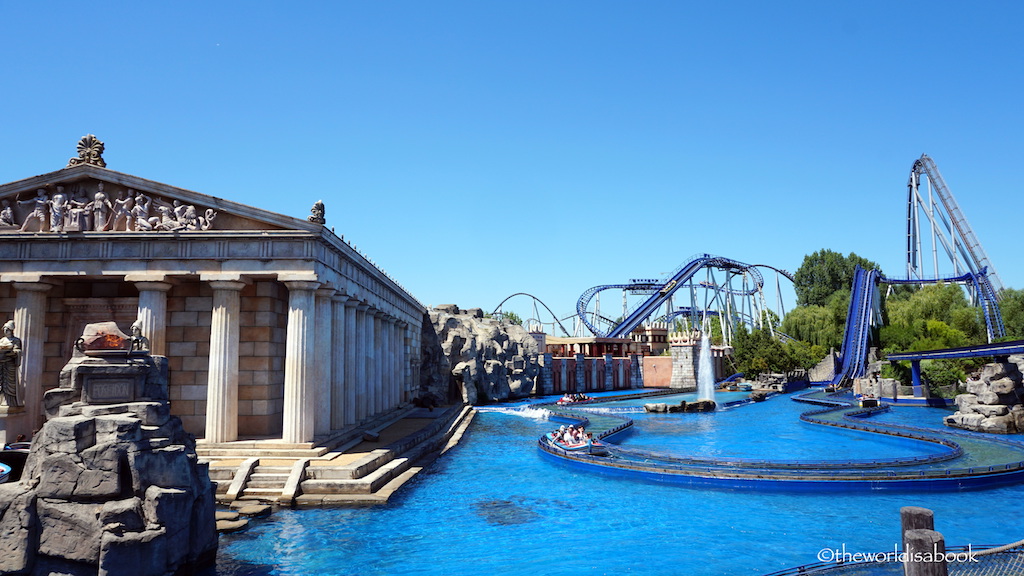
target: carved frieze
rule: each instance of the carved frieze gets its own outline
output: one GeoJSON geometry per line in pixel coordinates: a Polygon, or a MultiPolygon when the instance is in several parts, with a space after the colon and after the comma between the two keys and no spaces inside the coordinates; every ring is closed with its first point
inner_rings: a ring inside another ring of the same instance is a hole
{"type": "Polygon", "coordinates": [[[179,200],[141,192],[125,187],[115,191],[108,190],[104,181],[74,183],[68,192],[63,185],[50,185],[37,189],[33,197],[23,199],[19,194],[13,200],[4,199],[0,205],[0,229],[16,228],[22,232],[111,232],[212,230],[218,213],[212,208],[183,203],[179,200]]]}

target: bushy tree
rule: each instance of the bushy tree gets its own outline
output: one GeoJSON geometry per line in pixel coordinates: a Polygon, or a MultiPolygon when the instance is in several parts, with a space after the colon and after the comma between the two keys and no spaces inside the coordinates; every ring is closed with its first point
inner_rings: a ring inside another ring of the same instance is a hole
{"type": "Polygon", "coordinates": [[[868,270],[881,270],[877,264],[853,253],[846,256],[828,249],[822,249],[805,257],[803,262],[794,275],[798,305],[825,305],[829,298],[839,290],[851,288],[856,265],[868,270]]]}
{"type": "Polygon", "coordinates": [[[749,333],[744,326],[740,326],[735,333],[733,340],[734,353],[733,360],[737,371],[743,373],[746,378],[755,378],[759,373],[774,372],[786,372],[798,367],[798,363],[790,354],[786,347],[773,337],[768,329],[756,329],[749,333]]]}
{"type": "Polygon", "coordinates": [[[1000,308],[1006,332],[1007,339],[1015,340],[1024,339],[1024,290],[1014,289],[1004,289],[1001,293],[1000,308]]]}

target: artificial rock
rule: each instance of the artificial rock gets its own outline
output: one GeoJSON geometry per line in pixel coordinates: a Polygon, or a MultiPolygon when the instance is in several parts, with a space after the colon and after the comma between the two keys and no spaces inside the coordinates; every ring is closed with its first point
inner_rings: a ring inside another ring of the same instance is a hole
{"type": "Polygon", "coordinates": [[[1024,432],[1024,378],[1019,367],[1020,357],[1011,357],[1010,361],[989,363],[984,366],[977,378],[970,379],[966,384],[967,394],[961,394],[956,397],[957,412],[944,418],[944,422],[947,426],[982,432],[1005,434],[1024,432]]]}
{"type": "Polygon", "coordinates": [[[506,321],[485,317],[481,309],[460,310],[456,305],[445,305],[430,310],[428,314],[430,331],[425,326],[421,394],[445,399],[453,388],[461,396],[461,400],[473,404],[478,404],[524,397],[532,393],[539,368],[538,360],[539,348],[537,342],[523,327],[506,321]]]}
{"type": "Polygon", "coordinates": [[[213,489],[206,464],[198,463],[194,438],[185,432],[179,418],[168,413],[166,358],[146,354],[92,358],[79,351],[62,373],[61,387],[47,392],[47,421],[35,436],[20,480],[0,486],[0,574],[22,575],[39,574],[160,576],[185,572],[213,562],[217,548],[213,489]]]}

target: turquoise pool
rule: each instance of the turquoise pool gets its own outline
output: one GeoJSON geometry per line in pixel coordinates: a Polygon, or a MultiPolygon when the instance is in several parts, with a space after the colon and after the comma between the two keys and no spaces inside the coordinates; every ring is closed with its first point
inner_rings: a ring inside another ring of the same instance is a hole
{"type": "MultiPolygon", "coordinates": [[[[1004,543],[1024,538],[1006,504],[1024,498],[1024,485],[960,492],[797,493],[688,488],[588,473],[545,459],[535,445],[537,437],[557,425],[541,418],[541,410],[508,408],[479,413],[462,443],[410,483],[385,508],[282,510],[241,534],[222,537],[218,576],[271,575],[499,574],[512,576],[616,574],[657,575],[699,574],[755,575],[817,561],[837,548],[853,552],[891,551],[899,535],[899,508],[910,504],[934,509],[937,527],[951,545],[1004,543]]],[[[936,449],[917,442],[800,423],[796,417],[809,408],[784,396],[712,414],[649,415],[633,413],[637,428],[621,441],[627,445],[670,446],[675,453],[811,459],[915,454],[936,449]]],[[[883,416],[888,422],[926,425],[940,421],[941,409],[899,409],[883,416]]]]}

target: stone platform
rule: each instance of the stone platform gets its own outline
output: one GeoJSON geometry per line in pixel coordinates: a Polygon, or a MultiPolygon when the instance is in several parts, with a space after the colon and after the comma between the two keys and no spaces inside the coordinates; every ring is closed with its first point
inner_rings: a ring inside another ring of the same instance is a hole
{"type": "Polygon", "coordinates": [[[202,460],[210,463],[210,479],[215,483],[218,502],[225,505],[246,501],[254,501],[286,506],[319,506],[376,504],[386,502],[394,492],[435,458],[457,442],[471,421],[474,412],[471,406],[458,404],[430,410],[410,407],[393,412],[366,424],[303,444],[285,443],[279,440],[250,440],[222,443],[198,443],[196,450],[202,460]]]}

